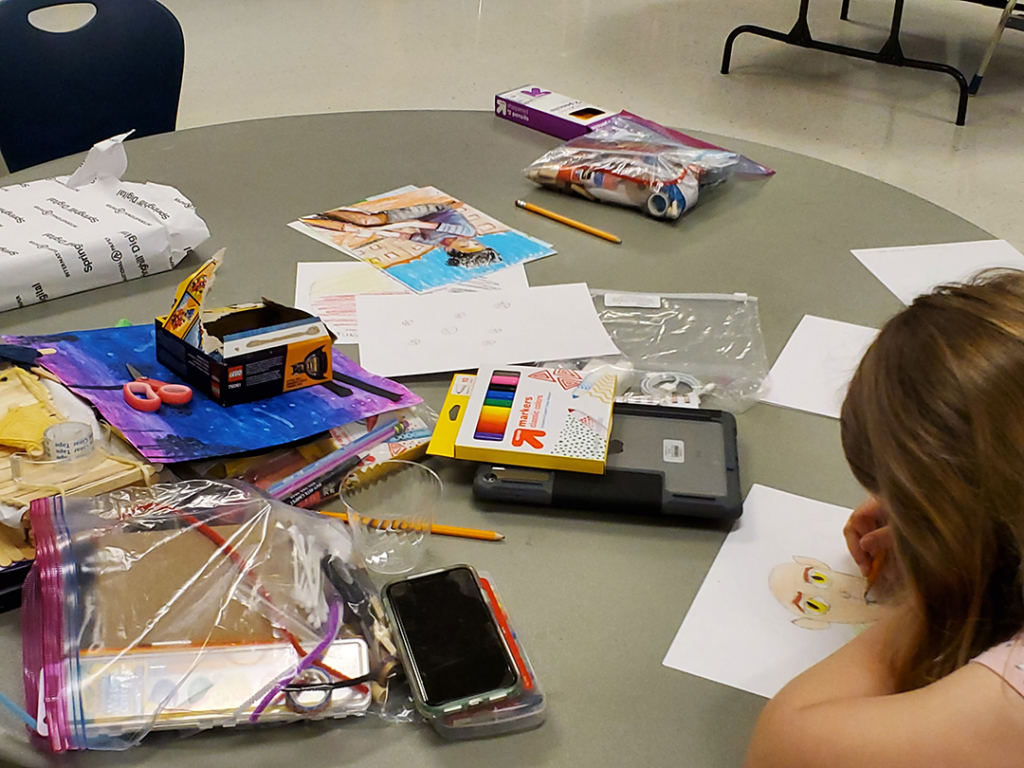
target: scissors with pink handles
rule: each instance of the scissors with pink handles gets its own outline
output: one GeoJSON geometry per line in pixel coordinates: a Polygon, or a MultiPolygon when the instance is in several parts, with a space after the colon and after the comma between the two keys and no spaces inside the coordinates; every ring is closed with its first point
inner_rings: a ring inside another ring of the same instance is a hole
{"type": "Polygon", "coordinates": [[[168,383],[143,376],[136,368],[128,363],[127,368],[132,380],[123,385],[124,401],[135,410],[146,412],[154,412],[160,409],[162,404],[177,405],[183,405],[191,401],[194,391],[186,385],[168,383]]]}

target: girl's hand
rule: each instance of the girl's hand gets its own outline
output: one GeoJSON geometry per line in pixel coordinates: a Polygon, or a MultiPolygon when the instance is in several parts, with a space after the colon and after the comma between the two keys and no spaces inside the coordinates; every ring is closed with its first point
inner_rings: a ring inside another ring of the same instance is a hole
{"type": "Polygon", "coordinates": [[[871,569],[872,563],[881,553],[890,551],[893,546],[893,537],[891,529],[888,525],[888,514],[881,502],[875,496],[870,496],[853,511],[844,528],[844,535],[850,552],[861,571],[862,575],[867,576],[871,569]]]}

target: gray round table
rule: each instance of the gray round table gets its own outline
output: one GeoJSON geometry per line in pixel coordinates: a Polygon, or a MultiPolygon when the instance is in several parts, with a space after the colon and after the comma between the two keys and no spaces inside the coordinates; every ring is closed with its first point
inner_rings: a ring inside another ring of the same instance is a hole
{"type": "MultiPolygon", "coordinates": [[[[229,248],[214,291],[218,305],[265,297],[290,304],[294,297],[295,262],[336,260],[340,254],[284,226],[299,216],[408,184],[434,185],[555,246],[559,254],[528,265],[530,284],[585,281],[594,287],[644,291],[747,293],[758,297],[768,358],[774,360],[804,313],[877,326],[902,305],[849,253],[850,249],[986,239],[988,233],[931,203],[871,178],[810,158],[749,142],[704,136],[778,169],[771,181],[730,182],[702,198],[698,206],[673,225],[651,220],[634,211],[597,205],[535,188],[520,170],[559,141],[481,112],[360,112],[285,118],[211,126],[128,142],[128,179],[173,184],[192,200],[213,234],[197,255],[172,272],[0,314],[0,333],[43,333],[111,326],[121,317],[144,324],[166,309],[178,281],[222,245],[229,248]],[[512,207],[521,197],[622,236],[618,247],[512,207]]],[[[441,465],[446,487],[445,523],[502,531],[507,539],[497,544],[434,537],[426,566],[466,562],[492,574],[516,620],[548,698],[548,722],[533,732],[475,742],[445,743],[426,726],[386,726],[372,719],[208,732],[188,738],[156,734],[124,754],[82,753],[73,758],[76,765],[318,766],[374,765],[380,768],[508,766],[740,765],[762,698],[663,667],[661,661],[726,533],[722,530],[610,516],[476,504],[469,493],[473,467],[448,462],[441,465]]],[[[829,502],[854,506],[861,494],[843,460],[836,420],[759,404],[737,418],[744,492],[755,482],[829,502]]],[[[0,690],[21,700],[19,615],[0,615],[0,690]]],[[[42,765],[62,761],[30,745],[21,725],[0,713],[0,764],[42,765]]],[[[78,164],[69,158],[6,177],[1,185],[69,172],[78,164]]],[[[442,402],[447,376],[408,381],[435,409],[442,402]]]]}

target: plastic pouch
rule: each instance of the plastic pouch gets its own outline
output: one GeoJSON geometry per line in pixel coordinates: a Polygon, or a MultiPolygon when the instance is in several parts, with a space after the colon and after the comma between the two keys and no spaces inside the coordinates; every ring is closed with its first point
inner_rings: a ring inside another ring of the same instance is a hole
{"type": "MultiPolygon", "coordinates": [[[[456,740],[480,738],[527,730],[541,725],[545,719],[546,701],[535,671],[489,574],[477,572],[469,566],[462,565],[421,574],[389,583],[383,590],[385,608],[407,664],[411,663],[409,639],[401,628],[400,610],[391,594],[392,588],[422,580],[438,580],[448,573],[471,572],[493,626],[507,648],[516,671],[516,682],[507,689],[473,694],[469,699],[461,698],[442,703],[429,704],[424,700],[422,691],[416,698],[416,709],[443,737],[456,740]]],[[[444,669],[459,678],[459,669],[469,657],[449,658],[460,641],[453,639],[444,642],[452,648],[425,650],[423,660],[440,667],[444,658],[444,669]]],[[[480,629],[471,609],[462,608],[462,632],[472,635],[480,629]]],[[[478,654],[472,657],[477,665],[489,669],[484,675],[493,673],[493,662],[483,661],[478,654]]],[[[418,635],[436,638],[436,630],[424,630],[420,626],[418,635]]],[[[476,588],[462,585],[459,589],[475,592],[476,588]]],[[[405,608],[414,616],[422,609],[405,608]]],[[[436,677],[438,668],[431,673],[436,677]]]]}
{"type": "Polygon", "coordinates": [[[516,695],[502,702],[450,715],[432,719],[431,724],[441,735],[454,740],[461,740],[485,737],[528,730],[541,725],[545,719],[546,701],[536,674],[490,575],[481,571],[479,579],[488,603],[512,650],[522,677],[522,684],[516,695]]]}
{"type": "Polygon", "coordinates": [[[37,558],[24,592],[23,637],[26,701],[38,714],[38,730],[54,751],[128,748],[153,730],[179,730],[342,717],[408,709],[408,704],[388,697],[389,681],[399,667],[370,578],[353,560],[349,532],[331,520],[270,500],[242,483],[201,481],[127,489],[91,499],[46,499],[33,502],[29,513],[37,539],[37,558]]]}
{"type": "Polygon", "coordinates": [[[595,290],[591,292],[601,323],[623,356],[575,361],[543,362],[544,367],[576,367],[595,377],[613,371],[617,377],[616,400],[621,402],[683,407],[706,407],[741,412],[753,405],[769,369],[760,326],[757,299],[745,294],[663,294],[595,290]]]}
{"type": "Polygon", "coordinates": [[[700,188],[721,183],[728,178],[739,161],[739,156],[729,151],[690,146],[670,135],[655,130],[645,122],[620,115],[604,121],[589,133],[572,140],[540,157],[524,171],[527,178],[539,184],[594,200],[638,208],[654,218],[674,220],[697,203],[700,188]]]}

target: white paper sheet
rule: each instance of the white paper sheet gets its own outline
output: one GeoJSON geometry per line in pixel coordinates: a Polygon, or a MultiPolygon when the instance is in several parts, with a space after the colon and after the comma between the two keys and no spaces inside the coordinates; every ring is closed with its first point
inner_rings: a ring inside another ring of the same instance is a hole
{"type": "Polygon", "coordinates": [[[1024,269],[1024,256],[1004,240],[983,241],[904,247],[852,250],[853,255],[880,281],[905,304],[909,305],[918,296],[943,283],[963,281],[981,269],[996,267],[1024,269]]]}
{"type": "Polygon", "coordinates": [[[877,329],[808,315],[804,315],[768,375],[761,398],[763,402],[837,418],[850,380],[862,356],[877,334],[877,329]]]}
{"type": "Polygon", "coordinates": [[[774,696],[788,681],[853,639],[861,625],[828,622],[828,618],[848,619],[872,611],[863,604],[864,582],[846,548],[841,529],[852,510],[754,484],[744,502],[744,513],[724,542],[663,661],[664,665],[766,697],[774,696]],[[819,608],[828,602],[830,610],[824,614],[803,615],[791,600],[799,590],[803,595],[802,602],[813,595],[819,608]],[[803,579],[808,567],[812,568],[809,578],[821,572],[831,581],[823,588],[803,579]],[[786,607],[769,586],[769,575],[782,564],[775,589],[790,603],[786,607]],[[818,629],[796,626],[794,620],[811,622],[818,629]],[[817,566],[795,562],[794,556],[818,562],[817,566]],[[853,600],[841,596],[853,590],[853,600]]]}
{"type": "Polygon", "coordinates": [[[357,297],[358,328],[361,366],[378,374],[391,377],[471,369],[484,366],[615,354],[619,353],[599,320],[586,283],[530,287],[522,290],[399,296],[383,295],[362,295],[357,297]]]}
{"type": "MultiPolygon", "coordinates": [[[[339,344],[358,342],[355,295],[368,294],[411,294],[410,290],[390,277],[383,271],[363,262],[301,262],[297,264],[295,306],[320,317],[335,334],[339,344]]],[[[529,287],[524,266],[520,265],[495,272],[491,275],[452,285],[437,292],[471,292],[483,290],[515,290],[529,287]]]]}
{"type": "Polygon", "coordinates": [[[209,231],[188,200],[175,188],[158,184],[122,182],[120,178],[128,164],[122,142],[127,134],[98,143],[73,175],[0,188],[0,311],[45,301],[62,296],[171,269],[191,250],[209,237],[209,231]]]}

